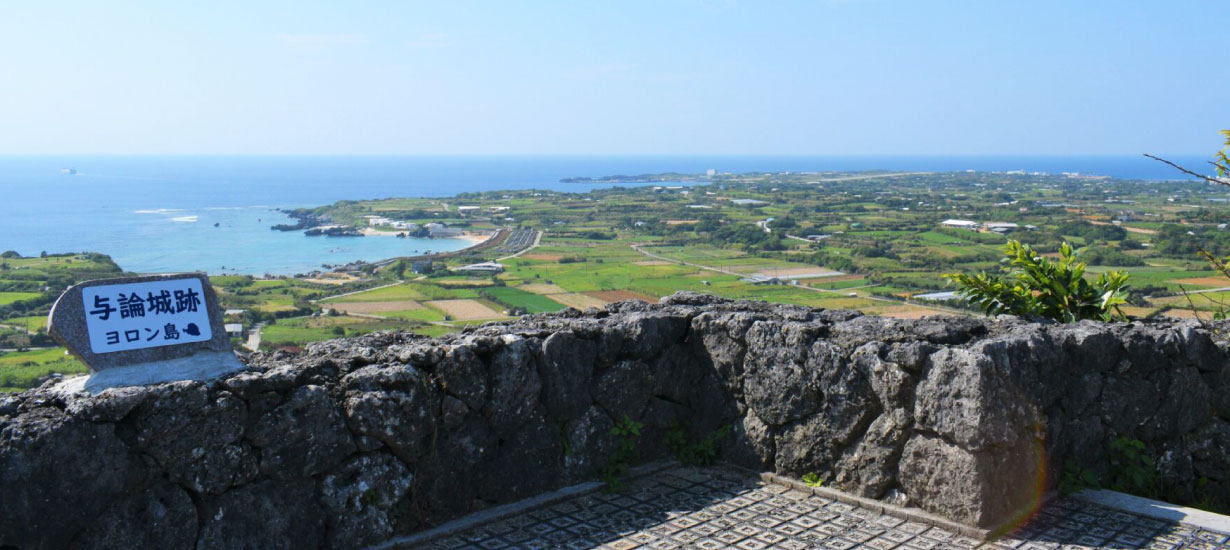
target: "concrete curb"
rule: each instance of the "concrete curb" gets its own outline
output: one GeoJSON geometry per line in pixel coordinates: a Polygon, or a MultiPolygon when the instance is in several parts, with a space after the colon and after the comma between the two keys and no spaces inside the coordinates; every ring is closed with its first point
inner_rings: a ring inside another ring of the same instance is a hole
{"type": "Polygon", "coordinates": [[[1070,497],[1074,499],[1142,516],[1223,533],[1230,534],[1230,516],[1222,515],[1206,511],[1108,490],[1085,490],[1070,497]]]}
{"type": "Polygon", "coordinates": [[[994,537],[991,530],[968,526],[926,512],[917,508],[907,508],[872,499],[852,495],[826,487],[811,487],[801,481],[769,472],[758,474],[766,482],[788,487],[803,492],[807,492],[819,497],[830,499],[898,518],[921,523],[942,529],[981,541],[986,541],[994,537]]]}
{"type": "MultiPolygon", "coordinates": [[[[462,532],[515,515],[530,511],[600,490],[606,484],[599,481],[592,481],[571,486],[511,503],[497,506],[473,513],[430,529],[406,536],[388,540],[368,547],[368,550],[393,550],[401,548],[407,549],[462,532]]],[[[681,466],[676,460],[649,463],[631,468],[624,480],[629,481],[681,466]]]]}

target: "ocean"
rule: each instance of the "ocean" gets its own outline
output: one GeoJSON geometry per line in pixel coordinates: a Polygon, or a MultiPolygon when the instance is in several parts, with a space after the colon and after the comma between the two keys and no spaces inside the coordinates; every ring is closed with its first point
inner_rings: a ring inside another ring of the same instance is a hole
{"type": "MultiPolygon", "coordinates": [[[[456,239],[336,238],[304,236],[301,232],[273,232],[269,226],[288,221],[276,208],[319,206],[340,200],[398,197],[445,197],[464,192],[526,188],[584,192],[595,185],[559,183],[563,177],[669,172],[699,173],[711,168],[721,172],[863,170],[1079,172],[1128,179],[1183,179],[1174,169],[1139,156],[979,156],[957,157],[862,156],[739,156],[513,157],[485,156],[403,157],[54,156],[0,157],[0,250],[15,250],[24,255],[88,251],[110,254],[124,270],[146,273],[202,270],[214,274],[292,274],[357,260],[372,261],[401,255],[460,249],[469,243],[456,239]],[[76,176],[61,173],[64,168],[76,168],[76,176]]],[[[1206,157],[1181,156],[1171,159],[1202,170],[1206,157]]]]}

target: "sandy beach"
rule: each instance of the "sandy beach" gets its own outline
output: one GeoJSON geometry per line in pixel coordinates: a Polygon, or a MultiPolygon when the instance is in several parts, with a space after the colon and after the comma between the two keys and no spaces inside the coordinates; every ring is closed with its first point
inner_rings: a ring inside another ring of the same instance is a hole
{"type": "MultiPolygon", "coordinates": [[[[470,247],[484,242],[491,237],[492,233],[467,231],[457,236],[447,238],[461,239],[470,242],[470,247]]],[[[384,231],[369,227],[358,230],[365,236],[390,237],[395,237],[403,231],[384,231]]]]}

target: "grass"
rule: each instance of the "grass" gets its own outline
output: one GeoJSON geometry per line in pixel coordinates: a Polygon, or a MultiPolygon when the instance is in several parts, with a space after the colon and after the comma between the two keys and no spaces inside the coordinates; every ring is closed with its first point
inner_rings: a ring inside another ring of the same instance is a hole
{"type": "Polygon", "coordinates": [[[36,316],[12,317],[0,321],[0,324],[25,328],[31,331],[37,330],[46,326],[47,315],[34,315],[36,316]]]}
{"type": "Polygon", "coordinates": [[[491,287],[483,290],[497,300],[509,306],[523,308],[529,313],[555,312],[567,307],[547,297],[510,287],[491,287]]]}
{"type": "Polygon", "coordinates": [[[0,306],[7,305],[24,300],[41,297],[42,293],[30,292],[0,292],[0,306]]]}
{"type": "Polygon", "coordinates": [[[270,346],[287,345],[298,345],[348,336],[355,336],[381,330],[398,330],[410,328],[411,324],[404,320],[396,319],[386,319],[382,320],[347,316],[322,316],[318,317],[299,317],[280,320],[275,324],[265,326],[261,331],[263,347],[267,342],[270,346]]]}
{"type": "Polygon", "coordinates": [[[438,322],[444,320],[444,314],[437,310],[428,306],[417,309],[385,312],[381,312],[375,315],[387,317],[426,322],[438,322]]]}
{"type": "Polygon", "coordinates": [[[330,301],[359,302],[374,302],[420,300],[429,298],[419,290],[423,285],[399,284],[391,286],[360,292],[339,298],[322,300],[326,303],[330,301]]]}
{"type": "Polygon", "coordinates": [[[0,353],[0,392],[22,391],[35,386],[42,379],[53,373],[66,374],[87,373],[88,369],[73,357],[64,354],[64,348],[58,348],[0,353]]]}

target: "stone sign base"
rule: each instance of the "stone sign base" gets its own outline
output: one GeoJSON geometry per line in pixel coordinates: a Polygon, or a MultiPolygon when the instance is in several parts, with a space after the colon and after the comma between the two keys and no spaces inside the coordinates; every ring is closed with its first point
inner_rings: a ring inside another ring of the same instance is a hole
{"type": "Polygon", "coordinates": [[[191,356],[111,368],[85,376],[70,378],[56,385],[52,390],[60,393],[71,394],[83,391],[96,395],[106,389],[120,387],[147,385],[179,380],[209,380],[245,368],[232,351],[222,351],[203,350],[191,356]]]}

